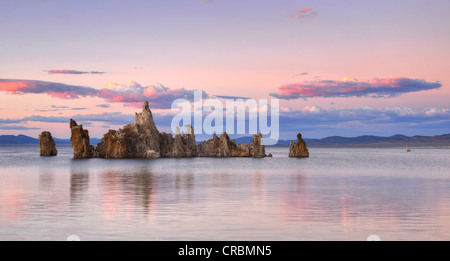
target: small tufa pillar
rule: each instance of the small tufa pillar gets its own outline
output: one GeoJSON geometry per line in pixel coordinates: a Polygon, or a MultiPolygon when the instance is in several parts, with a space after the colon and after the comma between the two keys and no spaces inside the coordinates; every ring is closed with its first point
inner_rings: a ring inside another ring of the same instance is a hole
{"type": "Polygon", "coordinates": [[[289,157],[305,158],[309,157],[309,152],[307,148],[306,142],[302,139],[302,137],[301,133],[298,133],[297,138],[297,143],[296,143],[293,141],[290,142],[289,153],[289,157]]]}
{"type": "Polygon", "coordinates": [[[39,136],[39,142],[40,152],[40,156],[57,156],[57,152],[56,145],[54,141],[50,132],[46,131],[43,131],[39,136]]]}

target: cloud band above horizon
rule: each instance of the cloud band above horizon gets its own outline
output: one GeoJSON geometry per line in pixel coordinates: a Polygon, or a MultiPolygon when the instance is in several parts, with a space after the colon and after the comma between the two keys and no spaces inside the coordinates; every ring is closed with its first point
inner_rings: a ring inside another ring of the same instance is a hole
{"type": "Polygon", "coordinates": [[[270,96],[287,100],[303,98],[304,99],[318,97],[326,98],[347,97],[362,97],[379,98],[383,97],[387,98],[396,97],[402,94],[407,93],[416,92],[435,89],[439,89],[443,85],[439,82],[428,82],[424,80],[401,77],[397,77],[395,78],[377,78],[367,81],[361,82],[354,79],[348,80],[347,78],[341,81],[326,80],[316,81],[305,81],[301,83],[289,84],[283,85],[279,87],[277,92],[270,93],[270,96]]]}
{"type": "MultiPolygon", "coordinates": [[[[281,107],[280,116],[281,138],[294,137],[299,130],[307,136],[314,135],[331,136],[328,131],[332,127],[334,135],[349,136],[367,135],[377,133],[404,134],[416,135],[430,129],[437,130],[442,134],[447,133],[450,126],[450,108],[429,107],[421,110],[405,107],[397,107],[381,108],[363,107],[351,109],[331,109],[327,110],[312,104],[301,109],[294,109],[286,107],[281,107]]],[[[39,123],[50,124],[67,124],[71,118],[86,126],[98,125],[119,126],[133,122],[135,114],[127,114],[120,112],[107,112],[95,114],[79,114],[68,116],[49,116],[33,115],[20,118],[0,118],[0,130],[36,130],[40,127],[39,123]]],[[[152,114],[158,127],[169,128],[175,113],[160,113],[156,112],[152,114]]],[[[92,127],[89,131],[96,131],[92,127]]],[[[203,117],[208,116],[204,113],[203,117]]]]}
{"type": "MultiPolygon", "coordinates": [[[[121,102],[128,106],[137,107],[142,106],[142,102],[148,101],[154,108],[165,109],[171,107],[173,101],[180,98],[193,100],[195,90],[188,90],[184,88],[172,89],[160,84],[156,84],[148,86],[143,86],[136,82],[132,81],[125,84],[110,83],[101,89],[96,89],[91,87],[71,85],[59,83],[31,80],[0,79],[0,91],[17,95],[21,95],[29,93],[38,94],[47,94],[54,98],[69,99],[77,99],[80,97],[97,97],[102,98],[109,102],[121,102]]],[[[205,92],[204,96],[209,97],[205,92]]]]}

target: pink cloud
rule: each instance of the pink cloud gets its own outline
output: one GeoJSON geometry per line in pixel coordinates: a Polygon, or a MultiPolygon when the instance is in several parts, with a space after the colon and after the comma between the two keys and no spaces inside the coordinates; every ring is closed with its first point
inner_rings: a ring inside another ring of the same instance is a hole
{"type": "Polygon", "coordinates": [[[404,93],[415,92],[440,88],[442,84],[438,82],[428,82],[424,80],[404,78],[405,77],[396,77],[394,78],[376,78],[369,81],[360,82],[353,78],[346,78],[342,81],[333,81],[329,80],[317,81],[307,81],[300,83],[288,84],[280,86],[277,92],[270,94],[271,96],[282,99],[291,99],[321,97],[371,97],[375,98],[380,97],[394,97],[404,93]]]}
{"type": "Polygon", "coordinates": [[[14,94],[21,94],[25,92],[28,92],[26,91],[34,88],[34,87],[30,82],[30,84],[26,82],[22,81],[16,81],[8,82],[10,81],[6,81],[4,82],[0,82],[0,90],[14,94]]]}
{"type": "Polygon", "coordinates": [[[298,73],[293,76],[295,77],[299,77],[309,75],[309,73],[307,72],[301,72],[303,73],[298,73]]]}
{"type": "Polygon", "coordinates": [[[48,94],[53,97],[57,98],[66,99],[73,99],[78,97],[78,95],[74,92],[72,92],[68,93],[70,92],[58,93],[49,91],[48,94]]]}
{"type": "MultiPolygon", "coordinates": [[[[21,95],[28,93],[33,93],[38,94],[43,93],[55,98],[66,99],[75,99],[88,96],[102,98],[109,102],[121,102],[129,106],[142,106],[141,102],[148,101],[154,108],[170,108],[172,103],[176,99],[181,98],[193,100],[194,94],[194,90],[188,90],[184,88],[172,89],[160,84],[156,84],[148,86],[143,86],[136,82],[132,81],[126,84],[121,84],[113,83],[107,84],[103,89],[96,89],[89,87],[69,85],[60,83],[26,80],[18,80],[0,79],[0,91],[12,94],[21,95]]],[[[204,92],[204,96],[208,96],[204,92]]]]}
{"type": "Polygon", "coordinates": [[[69,99],[75,99],[81,96],[92,96],[96,95],[97,91],[96,89],[88,87],[68,85],[60,83],[46,82],[42,81],[24,80],[16,80],[0,79],[0,91],[2,91],[13,94],[20,95],[27,93],[45,93],[51,96],[56,98],[69,99]]]}
{"type": "Polygon", "coordinates": [[[318,13],[314,10],[310,8],[304,8],[302,9],[297,9],[291,12],[290,16],[288,17],[293,18],[299,20],[304,20],[310,18],[314,18],[312,17],[318,16],[318,13]]]}
{"type": "Polygon", "coordinates": [[[315,113],[313,112],[318,113],[325,111],[321,108],[321,107],[313,105],[314,106],[307,106],[303,108],[303,112],[304,111],[315,113]]]}
{"type": "Polygon", "coordinates": [[[305,13],[310,12],[313,10],[310,8],[305,8],[301,10],[300,9],[299,13],[305,13]]]}
{"type": "Polygon", "coordinates": [[[148,86],[143,86],[138,83],[132,81],[125,84],[109,83],[100,91],[98,96],[112,102],[124,102],[126,105],[134,107],[140,107],[142,102],[147,101],[154,107],[169,108],[174,100],[180,98],[184,98],[189,100],[193,100],[193,91],[184,88],[172,89],[158,83],[148,86]]]}

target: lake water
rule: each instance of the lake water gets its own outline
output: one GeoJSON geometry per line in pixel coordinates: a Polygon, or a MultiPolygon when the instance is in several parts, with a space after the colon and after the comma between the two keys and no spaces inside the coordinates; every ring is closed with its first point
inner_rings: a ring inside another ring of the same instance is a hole
{"type": "Polygon", "coordinates": [[[377,235],[383,240],[450,240],[450,149],[413,149],[409,154],[403,149],[362,149],[310,148],[311,157],[306,159],[287,158],[288,148],[266,148],[267,153],[273,153],[273,158],[254,159],[250,158],[207,158],[140,160],[109,160],[101,159],[73,160],[71,146],[58,146],[59,156],[50,158],[39,157],[39,146],[0,146],[0,240],[66,240],[69,235],[77,235],[83,240],[311,240],[365,240],[370,235],[377,235]]]}

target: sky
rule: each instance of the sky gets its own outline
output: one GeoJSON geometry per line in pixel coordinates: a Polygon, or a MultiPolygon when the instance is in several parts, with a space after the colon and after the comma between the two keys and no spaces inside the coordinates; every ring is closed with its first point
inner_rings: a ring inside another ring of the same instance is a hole
{"type": "Polygon", "coordinates": [[[450,47],[450,0],[379,0],[375,1],[325,0],[167,0],[163,1],[133,0],[77,0],[0,0],[0,135],[14,135],[23,134],[36,137],[46,129],[58,138],[70,138],[69,119],[73,118],[89,130],[91,137],[99,138],[110,129],[117,129],[133,121],[135,112],[139,112],[144,101],[149,101],[158,129],[169,132],[174,112],[169,109],[176,98],[191,99],[195,90],[202,90],[206,97],[240,97],[258,99],[280,99],[280,139],[294,139],[299,131],[306,138],[321,138],[336,135],[350,137],[365,135],[389,136],[397,134],[412,135],[438,135],[450,133],[450,47]]]}

